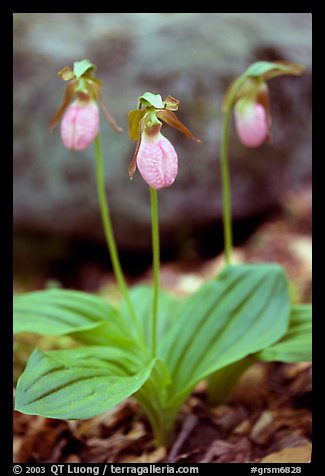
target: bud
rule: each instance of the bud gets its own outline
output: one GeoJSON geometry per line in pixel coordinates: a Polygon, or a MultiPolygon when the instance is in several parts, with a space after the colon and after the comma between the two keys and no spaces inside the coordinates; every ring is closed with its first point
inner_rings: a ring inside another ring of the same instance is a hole
{"type": "Polygon", "coordinates": [[[178,160],[176,152],[170,141],[160,133],[160,125],[156,133],[152,133],[148,134],[144,131],[142,135],[141,143],[137,155],[137,167],[144,180],[154,189],[159,189],[171,186],[174,182],[176,178],[178,170],[178,160]]]}
{"type": "Polygon", "coordinates": [[[94,141],[99,131],[99,110],[95,101],[86,101],[75,100],[67,109],[61,122],[61,137],[64,144],[68,149],[79,150],[84,150],[94,141]]]}
{"type": "Polygon", "coordinates": [[[248,90],[250,91],[246,94],[244,94],[236,101],[234,109],[235,121],[236,129],[241,142],[248,147],[259,147],[266,139],[270,138],[269,128],[271,123],[271,118],[268,109],[268,90],[266,85],[264,82],[248,90]]]}
{"type": "Polygon", "coordinates": [[[259,61],[252,64],[236,79],[231,84],[225,94],[223,104],[223,112],[230,112],[234,107],[235,123],[237,132],[242,143],[249,147],[258,147],[267,139],[271,141],[270,129],[271,121],[268,93],[268,89],[266,81],[279,76],[288,75],[299,76],[304,72],[305,68],[301,65],[284,61],[276,61],[272,62],[264,61],[259,61]]]}
{"type": "Polygon", "coordinates": [[[248,147],[258,147],[266,140],[269,134],[267,115],[264,107],[260,103],[242,98],[237,101],[234,109],[236,129],[241,142],[248,147]]]}

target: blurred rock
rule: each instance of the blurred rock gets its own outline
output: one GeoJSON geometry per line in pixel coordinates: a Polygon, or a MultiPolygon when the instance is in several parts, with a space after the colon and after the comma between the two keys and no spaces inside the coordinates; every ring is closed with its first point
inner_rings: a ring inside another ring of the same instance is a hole
{"type": "Polygon", "coordinates": [[[174,144],[179,156],[179,174],[173,187],[159,192],[161,239],[163,245],[173,245],[177,238],[221,219],[221,197],[219,163],[219,150],[222,120],[221,104],[223,95],[230,82],[253,61],[282,59],[303,63],[308,69],[302,78],[286,77],[276,78],[270,82],[273,145],[266,144],[255,150],[243,147],[231,130],[231,171],[234,219],[242,219],[263,213],[275,204],[284,191],[311,176],[311,15],[306,13],[26,13],[14,16],[14,231],[33,231],[75,238],[104,240],[96,192],[94,147],[80,153],[65,150],[61,142],[58,128],[50,135],[48,127],[50,119],[62,101],[65,85],[56,73],[64,66],[86,57],[97,65],[97,77],[102,80],[104,98],[109,109],[124,129],[123,135],[116,135],[103,120],[101,129],[107,180],[107,189],[118,245],[125,248],[145,249],[151,244],[149,191],[139,174],[130,183],[127,170],[136,145],[128,139],[127,113],[137,107],[137,98],[145,91],[175,96],[181,101],[179,117],[203,143],[194,144],[180,133],[165,125],[163,132],[174,144]]]}

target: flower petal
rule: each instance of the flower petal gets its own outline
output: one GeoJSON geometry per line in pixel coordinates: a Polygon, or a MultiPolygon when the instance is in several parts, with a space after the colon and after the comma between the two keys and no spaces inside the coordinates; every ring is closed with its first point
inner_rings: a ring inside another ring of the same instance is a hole
{"type": "Polygon", "coordinates": [[[63,102],[59,109],[54,115],[51,120],[50,127],[51,131],[57,125],[68,106],[73,96],[75,87],[75,83],[73,80],[66,88],[63,102]]]}
{"type": "Polygon", "coordinates": [[[99,130],[99,110],[97,104],[92,101],[86,104],[80,104],[76,99],[69,107],[65,113],[61,123],[61,137],[64,144],[68,149],[79,150],[84,150],[91,144],[97,135],[99,130]]]}
{"type": "Polygon", "coordinates": [[[179,130],[192,140],[196,142],[201,143],[201,140],[197,138],[190,132],[188,128],[181,123],[181,122],[173,112],[169,110],[157,110],[156,113],[157,117],[165,122],[171,126],[179,130]]]}
{"type": "Polygon", "coordinates": [[[176,152],[171,142],[160,133],[156,142],[143,138],[137,155],[137,166],[144,180],[153,188],[158,189],[171,186],[176,178],[178,170],[178,160],[176,152]]]}
{"type": "Polygon", "coordinates": [[[269,122],[266,110],[262,104],[242,98],[237,101],[234,108],[236,129],[241,142],[248,147],[258,147],[266,140],[269,134],[269,122]]]}

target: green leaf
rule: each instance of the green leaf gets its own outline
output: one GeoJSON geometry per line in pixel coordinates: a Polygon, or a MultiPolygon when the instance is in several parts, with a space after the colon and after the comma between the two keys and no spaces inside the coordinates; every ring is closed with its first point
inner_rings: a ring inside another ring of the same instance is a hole
{"type": "Polygon", "coordinates": [[[312,360],[312,306],[308,304],[304,304],[300,305],[297,305],[292,308],[288,332],[284,336],[281,340],[268,347],[257,354],[257,358],[267,361],[298,362],[312,360]]]}
{"type": "Polygon", "coordinates": [[[129,135],[131,140],[138,140],[139,134],[139,125],[140,121],[142,118],[146,113],[146,111],[137,109],[137,110],[130,111],[128,118],[129,118],[129,135]]]}
{"type": "Polygon", "coordinates": [[[101,298],[84,292],[58,289],[39,291],[14,296],[14,333],[26,332],[35,333],[43,335],[56,336],[68,334],[79,340],[94,344],[107,344],[111,337],[126,339],[131,337],[129,327],[125,325],[117,310],[101,298]]]}
{"type": "MultiPolygon", "coordinates": [[[[147,285],[138,285],[131,289],[129,294],[132,302],[136,310],[139,321],[142,328],[145,340],[149,348],[152,348],[151,316],[152,310],[153,288],[147,285]]],[[[160,289],[158,304],[157,329],[157,340],[159,342],[170,327],[177,319],[180,310],[185,301],[174,296],[160,289]]],[[[120,308],[120,312],[125,321],[131,323],[131,319],[129,315],[128,307],[124,301],[123,301],[120,308]]]]}
{"type": "Polygon", "coordinates": [[[165,446],[172,442],[170,440],[171,433],[176,415],[174,411],[170,412],[166,407],[165,402],[168,395],[168,387],[171,382],[170,374],[166,365],[163,360],[157,358],[151,373],[150,377],[136,394],[135,396],[144,412],[149,420],[153,430],[157,444],[165,446]]]}
{"type": "MultiPolygon", "coordinates": [[[[25,370],[18,382],[16,392],[16,410],[29,414],[62,419],[88,419],[108,410],[124,399],[138,391],[150,376],[155,360],[139,368],[136,373],[131,373],[134,363],[130,357],[116,348],[110,349],[91,347],[61,351],[43,352],[37,349],[33,353],[29,359],[25,370]]],[[[135,362],[138,356],[133,355],[135,362]]]]}
{"type": "Polygon", "coordinates": [[[305,68],[304,66],[298,64],[281,61],[276,62],[258,61],[249,66],[243,75],[254,77],[261,77],[264,79],[270,79],[277,76],[284,75],[300,75],[304,72],[305,68]]]}
{"type": "Polygon", "coordinates": [[[114,345],[118,345],[122,348],[128,348],[132,347],[137,346],[137,343],[133,336],[131,337],[129,334],[129,329],[125,330],[123,325],[119,326],[122,328],[117,331],[112,330],[112,327],[107,323],[103,322],[102,324],[98,324],[98,326],[91,329],[76,331],[68,335],[78,342],[84,344],[100,346],[114,345]]]}
{"type": "Polygon", "coordinates": [[[77,62],[74,62],[73,69],[74,75],[78,78],[79,78],[83,75],[90,70],[95,70],[95,65],[92,64],[89,60],[85,59],[77,62]]]}
{"type": "Polygon", "coordinates": [[[219,404],[224,403],[228,398],[234,386],[239,378],[245,370],[258,360],[255,353],[254,355],[250,355],[227,366],[208,376],[208,384],[207,388],[208,400],[211,405],[215,406],[219,404]]]}
{"type": "Polygon", "coordinates": [[[164,103],[160,94],[154,94],[149,92],[145,92],[142,96],[139,97],[139,102],[143,104],[147,107],[148,106],[152,106],[159,109],[163,109],[164,107],[164,103]]]}
{"type": "Polygon", "coordinates": [[[283,336],[288,328],[290,309],[287,283],[282,268],[275,264],[254,264],[250,265],[237,265],[229,266],[223,270],[217,279],[206,284],[186,302],[181,315],[170,329],[159,348],[159,354],[165,361],[172,375],[172,382],[169,393],[172,399],[180,400],[202,379],[214,372],[253,353],[257,352],[272,344],[283,336]]]}

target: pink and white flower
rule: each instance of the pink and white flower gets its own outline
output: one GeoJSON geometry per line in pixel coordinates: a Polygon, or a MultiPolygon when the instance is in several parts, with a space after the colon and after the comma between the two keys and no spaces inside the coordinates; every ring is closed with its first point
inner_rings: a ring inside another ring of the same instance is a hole
{"type": "Polygon", "coordinates": [[[178,158],[175,150],[170,141],[159,132],[159,133],[153,136],[143,133],[141,143],[137,155],[136,163],[142,177],[152,188],[159,189],[171,186],[175,181],[178,171],[178,158]]]}
{"type": "Polygon", "coordinates": [[[87,101],[79,101],[78,99],[71,103],[65,112],[61,124],[61,137],[64,144],[68,149],[79,150],[83,150],[90,146],[98,134],[100,121],[99,116],[99,109],[96,102],[91,100],[87,101]]]}
{"type": "Polygon", "coordinates": [[[269,127],[267,114],[263,105],[245,98],[242,98],[237,101],[234,109],[236,129],[241,142],[248,147],[258,147],[266,140],[269,134],[269,127]]]}
{"type": "Polygon", "coordinates": [[[234,108],[235,123],[237,132],[240,140],[243,144],[249,147],[257,147],[264,143],[266,139],[270,139],[270,131],[271,119],[269,111],[268,98],[268,89],[266,83],[255,84],[252,80],[247,91],[236,102],[234,108]]]}
{"type": "Polygon", "coordinates": [[[178,172],[178,159],[177,154],[172,144],[161,132],[163,121],[183,133],[193,141],[200,143],[201,141],[193,135],[190,131],[177,117],[174,113],[178,108],[179,101],[169,95],[163,101],[160,95],[147,92],[139,98],[138,109],[130,111],[129,116],[129,133],[132,140],[137,140],[137,144],[136,149],[129,167],[129,176],[131,180],[137,168],[147,184],[154,189],[159,189],[169,187],[174,183],[178,172]]]}

